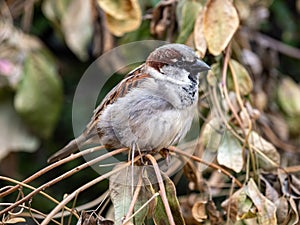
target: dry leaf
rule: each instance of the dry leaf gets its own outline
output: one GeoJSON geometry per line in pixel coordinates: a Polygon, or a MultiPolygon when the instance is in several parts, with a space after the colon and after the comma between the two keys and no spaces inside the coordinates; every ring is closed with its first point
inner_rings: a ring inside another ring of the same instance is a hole
{"type": "Polygon", "coordinates": [[[4,224],[11,224],[22,223],[26,223],[26,219],[21,217],[14,217],[16,218],[12,218],[8,220],[6,220],[4,224]]]}
{"type": "Polygon", "coordinates": [[[203,58],[205,55],[207,48],[207,46],[204,34],[204,27],[203,22],[204,10],[201,10],[196,20],[194,28],[194,41],[195,47],[197,51],[198,55],[199,53],[200,58],[203,58]]]}
{"type": "Polygon", "coordinates": [[[119,0],[97,0],[98,3],[105,13],[107,21],[107,26],[110,31],[111,32],[115,35],[118,36],[122,36],[124,33],[132,31],[138,28],[140,25],[142,21],[142,13],[139,4],[138,0],[127,0],[123,1],[119,0]]]}
{"type": "Polygon", "coordinates": [[[211,200],[209,200],[207,204],[207,207],[206,207],[209,218],[209,220],[211,224],[212,225],[216,225],[223,224],[224,222],[222,217],[220,211],[217,210],[215,203],[211,200]]]}
{"type": "Polygon", "coordinates": [[[283,224],[283,223],[286,219],[288,216],[288,203],[287,199],[283,196],[281,197],[274,202],[275,205],[277,209],[276,212],[276,216],[278,224],[283,224]]]}
{"type": "Polygon", "coordinates": [[[258,155],[260,161],[259,166],[264,169],[273,169],[274,167],[278,167],[279,164],[280,166],[280,156],[273,144],[267,141],[254,131],[251,131],[251,132],[248,139],[249,143],[250,144],[260,150],[264,155],[263,157],[259,152],[258,155]],[[272,162],[269,161],[271,160],[272,162]]]}
{"type": "Polygon", "coordinates": [[[259,224],[264,225],[275,225],[277,224],[276,213],[276,207],[273,202],[272,202],[263,195],[261,193],[258,188],[253,179],[250,179],[246,187],[245,186],[245,191],[256,207],[257,209],[257,216],[259,224]]]}
{"type": "Polygon", "coordinates": [[[92,40],[93,31],[92,10],[92,6],[91,1],[81,0],[73,0],[69,5],[62,18],[62,28],[65,38],[67,44],[70,49],[83,61],[88,59],[88,47],[92,40]]]}
{"type": "Polygon", "coordinates": [[[231,40],[239,25],[239,18],[237,12],[235,8],[230,0],[209,0],[206,5],[206,9],[204,15],[203,21],[204,23],[204,32],[205,38],[207,42],[208,48],[210,53],[216,56],[220,54],[227,46],[231,40]]]}
{"type": "Polygon", "coordinates": [[[242,147],[239,141],[229,132],[225,132],[222,142],[219,148],[218,149],[217,159],[219,163],[220,164],[225,166],[233,170],[238,173],[242,170],[244,162],[243,155],[242,147]]]}
{"type": "Polygon", "coordinates": [[[206,209],[207,201],[199,201],[195,203],[192,208],[192,214],[196,221],[201,222],[205,222],[203,221],[207,220],[208,216],[207,217],[206,209]]]}

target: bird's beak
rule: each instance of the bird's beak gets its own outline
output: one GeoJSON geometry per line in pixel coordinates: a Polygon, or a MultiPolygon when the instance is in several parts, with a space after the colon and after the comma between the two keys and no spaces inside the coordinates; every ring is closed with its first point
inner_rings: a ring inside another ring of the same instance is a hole
{"type": "Polygon", "coordinates": [[[210,70],[210,68],[206,63],[199,59],[197,59],[195,63],[191,66],[191,69],[194,71],[201,72],[210,70]]]}

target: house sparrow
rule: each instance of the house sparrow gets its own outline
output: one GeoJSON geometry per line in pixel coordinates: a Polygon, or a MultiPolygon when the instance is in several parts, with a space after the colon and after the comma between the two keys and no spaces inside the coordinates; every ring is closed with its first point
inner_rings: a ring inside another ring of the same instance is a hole
{"type": "Polygon", "coordinates": [[[99,106],[95,109],[93,117],[82,134],[78,137],[71,141],[63,148],[49,158],[47,162],[53,162],[63,158],[78,150],[78,146],[82,146],[87,143],[96,138],[108,149],[114,149],[124,147],[132,148],[136,147],[142,152],[147,151],[160,150],[178,142],[183,137],[184,137],[190,128],[196,107],[198,98],[198,87],[200,72],[209,70],[211,68],[198,58],[192,49],[182,44],[167,44],[156,49],[149,55],[145,63],[131,72],[114,88],[108,93],[99,106]]]}

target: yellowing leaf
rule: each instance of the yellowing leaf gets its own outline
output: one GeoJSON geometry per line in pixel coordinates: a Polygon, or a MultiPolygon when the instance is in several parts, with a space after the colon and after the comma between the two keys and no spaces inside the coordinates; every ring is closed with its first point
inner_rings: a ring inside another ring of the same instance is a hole
{"type": "Polygon", "coordinates": [[[205,11],[203,20],[204,24],[204,32],[205,38],[207,42],[208,48],[210,53],[216,56],[220,54],[224,50],[231,40],[239,25],[239,18],[237,12],[235,8],[230,0],[209,0],[206,5],[206,9],[205,11]]]}
{"type": "MultiPolygon", "coordinates": [[[[230,59],[230,68],[232,76],[234,75],[236,76],[237,82],[238,87],[241,95],[245,95],[249,94],[252,90],[253,88],[253,84],[249,74],[245,67],[238,62],[232,59],[230,59]]],[[[228,84],[228,88],[231,90],[235,90],[233,79],[231,76],[228,76],[228,81],[227,79],[228,84]]]]}
{"type": "Polygon", "coordinates": [[[108,29],[115,35],[118,36],[122,36],[124,33],[132,31],[136,29],[140,26],[142,19],[142,15],[138,0],[97,0],[98,3],[105,13],[106,16],[108,29]]]}
{"type": "Polygon", "coordinates": [[[277,93],[278,99],[278,103],[283,111],[287,114],[287,115],[292,116],[300,115],[300,100],[299,102],[300,96],[300,86],[295,83],[291,78],[287,77],[283,78],[279,85],[277,93]]]}
{"type": "Polygon", "coordinates": [[[238,140],[232,135],[231,136],[230,132],[225,132],[224,137],[223,135],[223,140],[218,150],[218,152],[217,159],[220,164],[225,166],[233,170],[238,173],[242,170],[243,166],[244,160],[243,161],[242,147],[238,140]]]}
{"type": "Polygon", "coordinates": [[[202,59],[205,55],[207,48],[206,39],[205,41],[204,31],[203,20],[204,10],[200,10],[202,11],[199,13],[195,23],[194,30],[194,39],[195,47],[197,51],[197,52],[202,59]]]}
{"type": "Polygon", "coordinates": [[[264,225],[275,225],[277,224],[276,213],[276,207],[273,202],[272,202],[263,195],[261,193],[255,183],[253,179],[250,179],[246,187],[245,186],[245,191],[256,207],[257,209],[257,215],[259,224],[264,225]]]}

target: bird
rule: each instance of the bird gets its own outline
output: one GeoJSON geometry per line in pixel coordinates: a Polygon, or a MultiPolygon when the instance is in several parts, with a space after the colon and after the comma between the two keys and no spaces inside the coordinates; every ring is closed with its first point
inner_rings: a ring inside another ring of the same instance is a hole
{"type": "Polygon", "coordinates": [[[198,101],[198,92],[199,80],[205,76],[202,72],[207,71],[211,68],[197,56],[193,49],[183,44],[174,43],[161,46],[150,53],[145,62],[145,63],[130,72],[106,95],[102,101],[94,111],[93,116],[83,132],[76,138],[72,140],[64,147],[49,158],[48,163],[54,162],[64,158],[77,151],[79,147],[96,139],[107,149],[114,149],[126,147],[130,149],[135,148],[142,152],[146,152],[159,151],[179,142],[186,134],[190,129],[198,101]]]}

